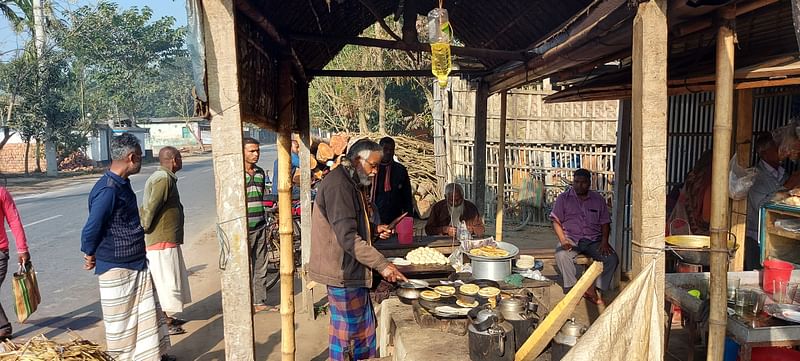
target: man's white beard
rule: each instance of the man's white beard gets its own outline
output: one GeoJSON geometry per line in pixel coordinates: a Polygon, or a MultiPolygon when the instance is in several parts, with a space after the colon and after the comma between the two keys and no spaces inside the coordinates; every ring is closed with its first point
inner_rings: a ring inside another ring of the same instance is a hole
{"type": "Polygon", "coordinates": [[[371,186],[372,182],[372,177],[370,177],[367,173],[360,169],[356,169],[358,175],[358,179],[360,184],[365,187],[367,187],[371,186]]]}
{"type": "Polygon", "coordinates": [[[448,205],[451,220],[450,221],[450,225],[454,227],[458,227],[460,223],[460,219],[463,214],[464,208],[464,204],[463,201],[460,205],[456,206],[452,206],[448,205]]]}

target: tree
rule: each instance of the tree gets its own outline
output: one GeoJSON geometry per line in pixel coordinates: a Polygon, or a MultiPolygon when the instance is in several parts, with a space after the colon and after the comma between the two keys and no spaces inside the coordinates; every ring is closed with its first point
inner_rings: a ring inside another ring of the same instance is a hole
{"type": "MultiPolygon", "coordinates": [[[[417,128],[429,129],[432,122],[430,110],[433,99],[431,92],[426,88],[430,86],[430,78],[350,78],[318,77],[311,82],[309,91],[310,113],[313,126],[340,131],[358,131],[363,133],[375,130],[381,133],[392,134],[406,134],[417,128]]],[[[326,67],[327,69],[350,70],[419,69],[419,63],[404,51],[346,45],[326,67]]],[[[377,25],[366,30],[362,35],[370,37],[386,37],[377,25]]]]}
{"type": "Polygon", "coordinates": [[[152,19],[152,10],[146,6],[140,9],[135,7],[120,11],[118,5],[103,1],[95,9],[84,6],[69,14],[68,28],[58,36],[58,43],[73,57],[72,61],[77,73],[81,74],[87,93],[94,92],[114,105],[115,111],[125,116],[135,124],[137,118],[153,114],[148,100],[164,86],[153,79],[158,79],[160,67],[173,62],[177,57],[186,55],[183,40],[186,28],[175,28],[175,18],[169,17],[152,19]]]}

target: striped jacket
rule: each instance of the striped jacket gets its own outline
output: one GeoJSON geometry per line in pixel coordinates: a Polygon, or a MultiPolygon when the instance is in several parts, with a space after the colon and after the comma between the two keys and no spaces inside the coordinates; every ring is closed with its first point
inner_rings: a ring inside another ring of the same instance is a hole
{"type": "Polygon", "coordinates": [[[263,169],[254,165],[255,172],[252,176],[246,172],[245,173],[246,203],[247,201],[247,214],[248,230],[253,230],[262,226],[265,222],[265,209],[263,197],[266,192],[266,185],[267,177],[263,169]]]}

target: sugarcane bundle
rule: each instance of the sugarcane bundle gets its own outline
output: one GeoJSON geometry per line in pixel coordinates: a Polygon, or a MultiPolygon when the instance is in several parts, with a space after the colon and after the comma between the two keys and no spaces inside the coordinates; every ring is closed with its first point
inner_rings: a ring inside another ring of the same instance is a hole
{"type": "Polygon", "coordinates": [[[91,361],[113,361],[114,359],[109,355],[98,345],[84,339],[79,338],[75,338],[71,341],[66,343],[61,343],[49,340],[43,335],[39,335],[24,343],[17,343],[9,341],[2,342],[2,345],[5,351],[0,352],[0,361],[10,361],[14,360],[23,361],[48,361],[53,360],[76,361],[80,360],[91,361]]]}

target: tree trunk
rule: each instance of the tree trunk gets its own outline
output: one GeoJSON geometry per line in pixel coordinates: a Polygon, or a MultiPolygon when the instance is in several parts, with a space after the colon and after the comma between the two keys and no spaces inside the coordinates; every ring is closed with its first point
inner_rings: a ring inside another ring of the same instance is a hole
{"type": "Polygon", "coordinates": [[[25,141],[25,145],[24,166],[24,171],[25,175],[29,175],[29,163],[30,143],[31,137],[26,137],[25,141]]]}
{"type": "MultiPolygon", "coordinates": [[[[386,127],[386,121],[385,117],[386,109],[386,98],[385,91],[386,83],[381,79],[377,79],[378,84],[379,96],[379,132],[382,134],[387,134],[386,127]]],[[[382,57],[382,51],[381,54],[381,59],[382,57]]]]}
{"type": "Polygon", "coordinates": [[[198,123],[197,132],[194,131],[190,125],[189,120],[191,120],[187,117],[186,119],[185,117],[185,126],[189,131],[197,142],[200,149],[204,153],[205,149],[201,139],[197,133],[198,132],[200,131],[199,125],[198,123]]]}
{"type": "MultiPolygon", "coordinates": [[[[369,127],[367,121],[367,116],[366,109],[363,109],[363,107],[356,107],[355,111],[357,112],[359,132],[363,134],[370,133],[369,127]]],[[[356,99],[361,100],[362,93],[360,88],[356,86],[356,92],[357,96],[356,99]]]]}
{"type": "Polygon", "coordinates": [[[41,160],[41,139],[36,138],[36,149],[35,154],[36,152],[36,170],[37,174],[42,172],[40,158],[41,160]]]}
{"type": "MultiPolygon", "coordinates": [[[[382,134],[387,134],[386,129],[386,96],[385,92],[386,88],[386,81],[382,78],[378,78],[374,80],[376,81],[379,94],[379,106],[378,110],[379,124],[379,132],[382,134]]],[[[377,49],[377,63],[380,69],[384,69],[384,49],[377,49]]],[[[380,34],[380,30],[376,30],[376,34],[380,34]]]]}
{"type": "Polygon", "coordinates": [[[0,140],[0,150],[2,150],[5,145],[10,139],[14,133],[10,131],[10,128],[6,126],[7,127],[3,127],[3,133],[2,140],[0,140]]]}

